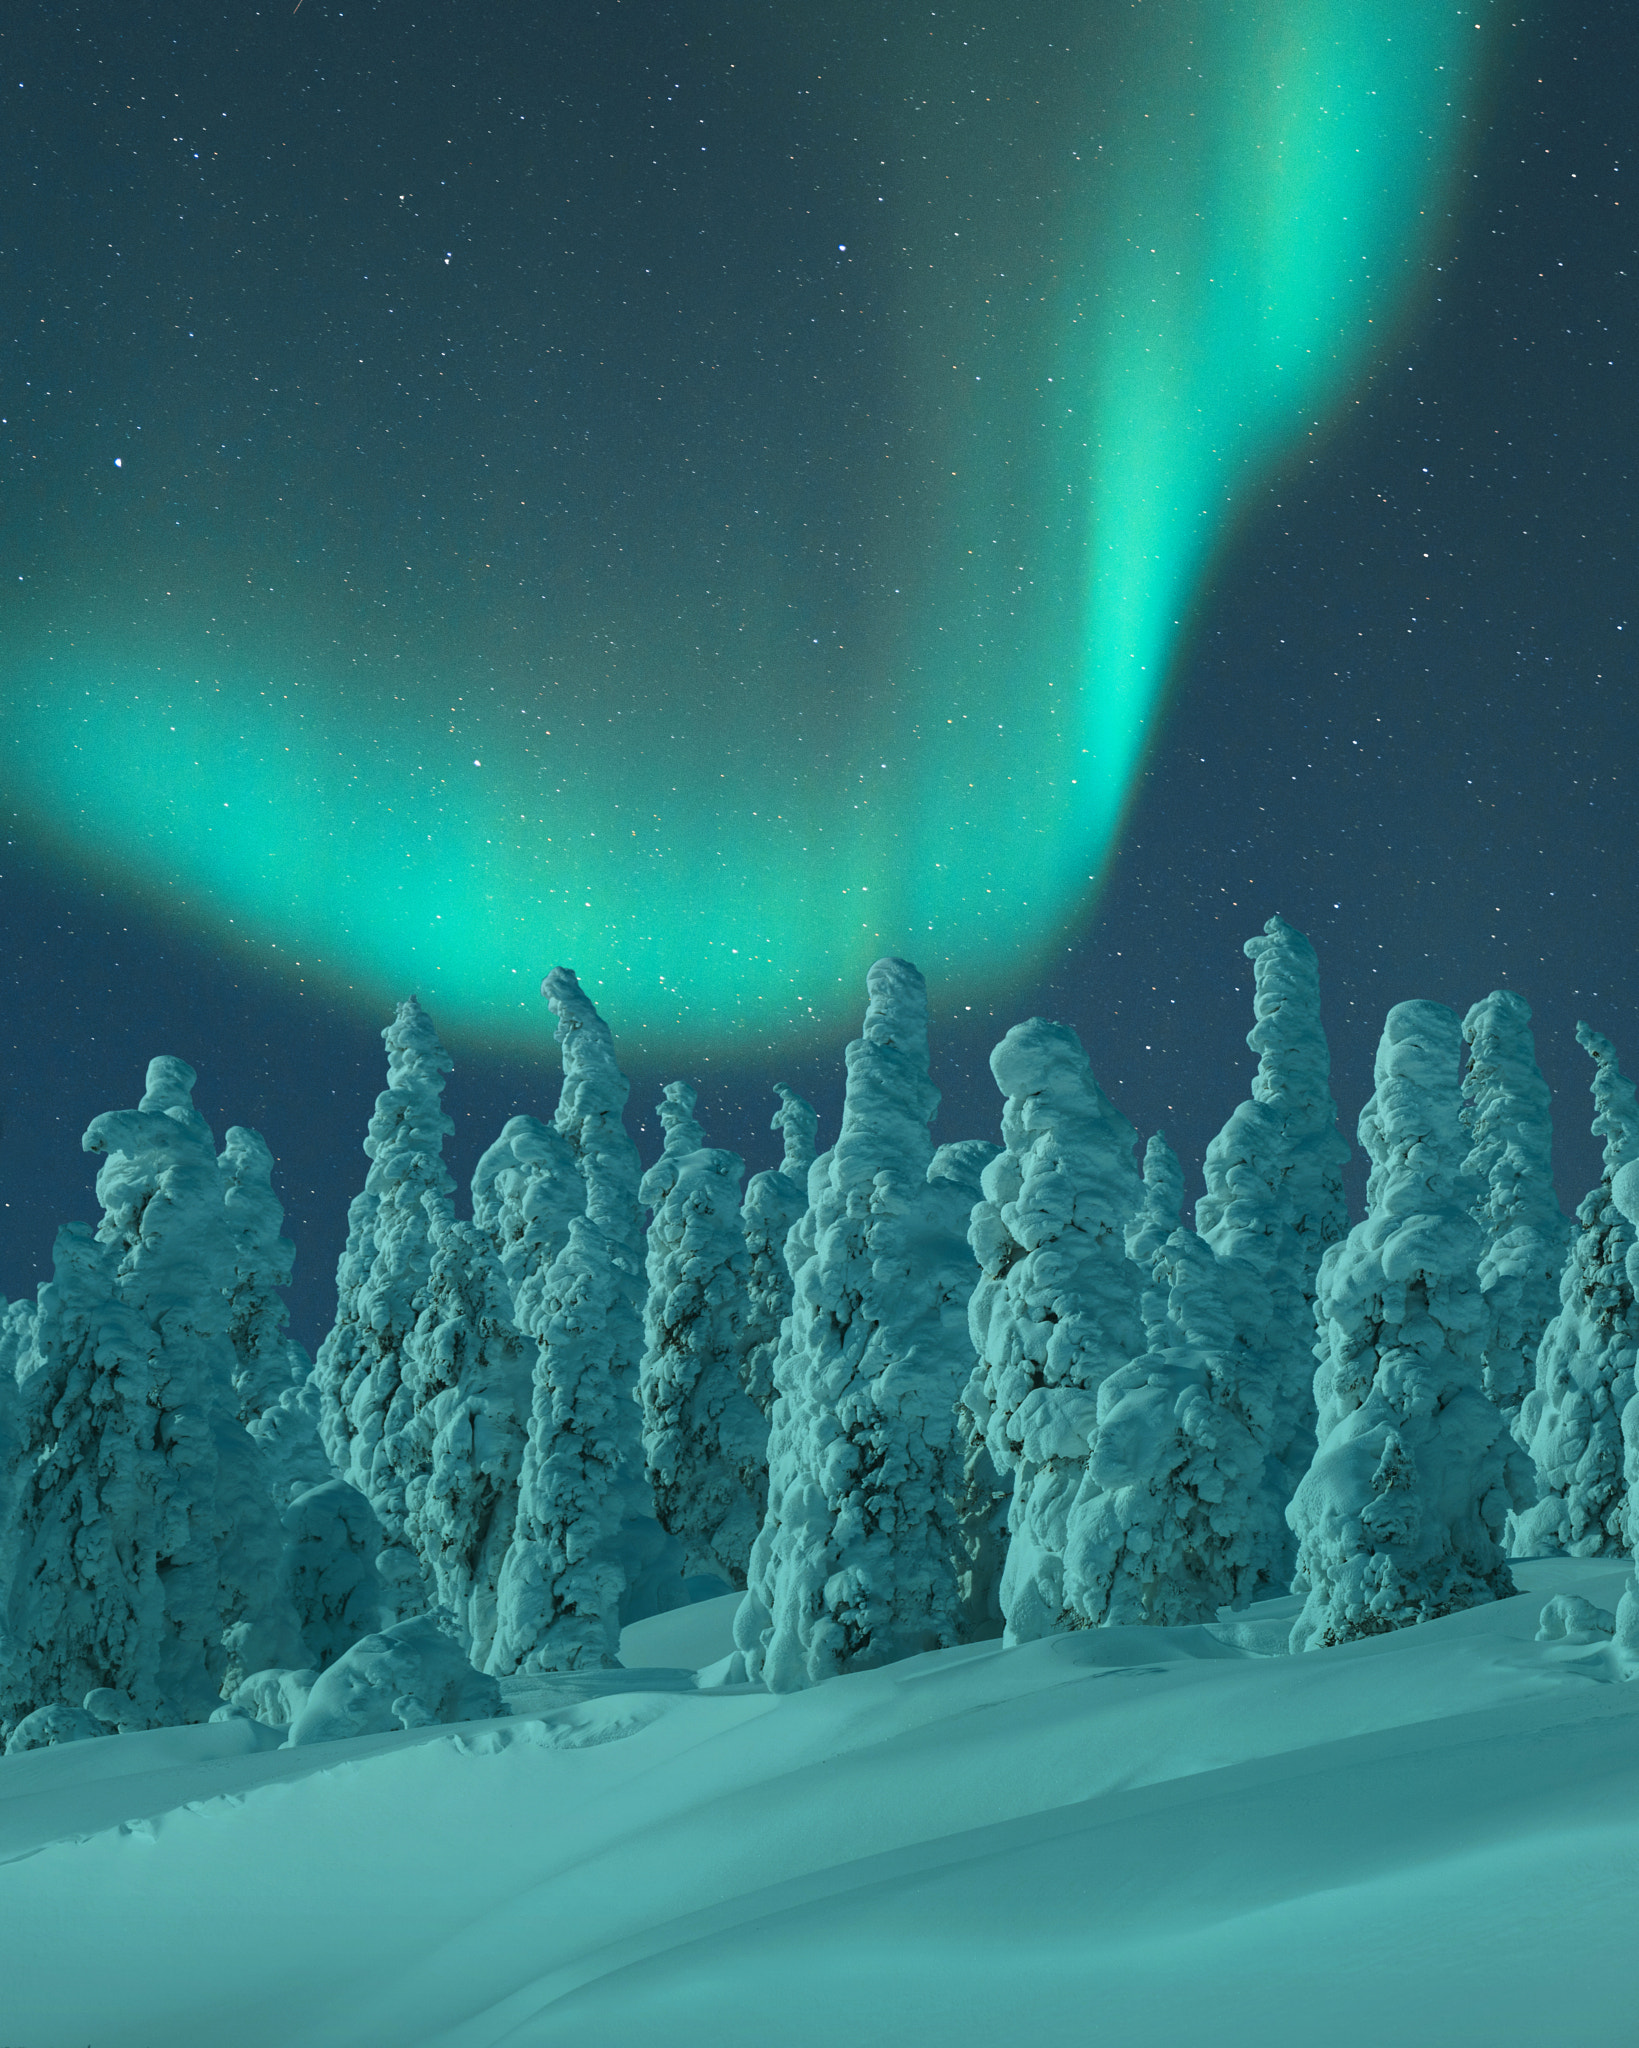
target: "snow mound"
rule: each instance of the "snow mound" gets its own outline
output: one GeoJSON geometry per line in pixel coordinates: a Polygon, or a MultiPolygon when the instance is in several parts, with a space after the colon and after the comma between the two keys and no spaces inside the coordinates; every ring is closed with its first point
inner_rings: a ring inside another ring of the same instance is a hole
{"type": "Polygon", "coordinates": [[[318,1677],[290,1728],[290,1747],[414,1727],[494,1717],[505,1711],[496,1681],[473,1668],[462,1649],[429,1617],[421,1615],[358,1641],[318,1677]]]}

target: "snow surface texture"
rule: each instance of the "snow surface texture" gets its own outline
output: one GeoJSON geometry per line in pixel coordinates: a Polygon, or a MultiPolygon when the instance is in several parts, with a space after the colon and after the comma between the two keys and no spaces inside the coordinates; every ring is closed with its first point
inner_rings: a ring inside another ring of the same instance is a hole
{"type": "Polygon", "coordinates": [[[950,1288],[966,1257],[937,1227],[950,1199],[926,1178],[934,1154],[927,1131],[939,1098],[928,1074],[926,986],[908,962],[885,958],[870,967],[864,1033],[847,1047],[844,1109],[837,1143],[809,1171],[809,1211],[791,1235],[795,1298],[776,1361],[767,1517],[757,1539],[734,1635],[746,1676],[782,1692],[955,1641],[961,1624],[956,1508],[962,1466],[954,1405],[973,1356],[950,1288]]]}
{"type": "Polygon", "coordinates": [[[1320,1019],[1318,961],[1306,937],[1276,915],[1243,948],[1255,965],[1254,1025],[1246,1043],[1260,1057],[1251,1095],[1208,1146],[1204,1162],[1205,1192],[1196,1205],[1196,1229],[1220,1261],[1219,1280],[1225,1305],[1233,1319],[1233,1344],[1220,1355],[1219,1380],[1235,1380],[1233,1400],[1269,1459],[1263,1498],[1247,1534],[1254,1548],[1254,1578],[1266,1591],[1284,1590],[1291,1580],[1295,1549],[1283,1512],[1314,1453],[1314,1302],[1321,1259],[1348,1227],[1340,1169],[1348,1156],[1329,1089],[1329,1050],[1320,1019]]]}
{"type": "Polygon", "coordinates": [[[1067,1522],[1097,1425],[1099,1387],[1109,1375],[1145,1352],[1139,1270],[1126,1254],[1126,1227],[1140,1212],[1145,1193],[1132,1157],[1137,1134],[1095,1082],[1076,1034],[1067,1027],[1036,1018],[1012,1028],[990,1055],[991,1069],[1003,1097],[1003,1150],[983,1170],[983,1201],[973,1211],[969,1238],[981,1272],[968,1306],[970,1337],[979,1360],[961,1399],[978,1421],[997,1469],[1014,1482],[1001,1599],[1010,1643],[1026,1641],[1081,1623],[1065,1581],[1067,1522]]]}
{"type": "Polygon", "coordinates": [[[402,1382],[403,1356],[430,1272],[434,1216],[449,1216],[453,1183],[442,1160],[443,1140],[455,1128],[440,1106],[446,1076],[453,1064],[413,995],[382,1034],[388,1053],[388,1088],[379,1095],[363,1147],[371,1162],[364,1189],[349,1207],[347,1240],[337,1268],[337,1320],[320,1347],[315,1369],[324,1445],[335,1468],[369,1498],[387,1536],[380,1566],[389,1597],[399,1613],[413,1613],[425,1605],[427,1581],[405,1530],[406,1485],[419,1467],[421,1434],[414,1427],[413,1401],[402,1382]]]}
{"type": "Polygon", "coordinates": [[[653,1212],[647,1239],[646,1347],[640,1371],[644,1448],[659,1519],[683,1546],[685,1574],[744,1588],[749,1555],[766,1507],[768,1422],[746,1393],[742,1375],[745,1294],[749,1263],[738,1194],[744,1163],[732,1152],[706,1147],[693,1111],[698,1094],[688,1083],[667,1082],[657,1111],[666,1135],[662,1156],[642,1178],[639,1197],[653,1212]]]}
{"type": "Polygon", "coordinates": [[[424,1303],[405,1353],[404,1380],[423,1439],[406,1492],[406,1533],[428,1574],[439,1606],[481,1669],[495,1640],[498,1575],[512,1538],[532,1387],[533,1351],[513,1323],[510,1293],[490,1238],[474,1225],[437,1218],[434,1227],[434,1253],[424,1303]]]}
{"type": "Polygon", "coordinates": [[[1154,1271],[1168,1282],[1168,1316],[1146,1355],[1111,1372],[1099,1385],[1089,1457],[1066,1522],[1064,1566],[1065,1601],[1083,1623],[1175,1623],[1211,1620],[1221,1605],[1241,1605],[1258,1592],[1268,1558],[1266,1455],[1242,1403],[1245,1373],[1223,1287],[1223,1266],[1197,1234],[1179,1228],[1155,1258],[1154,1271]]]}
{"type": "Polygon", "coordinates": [[[1635,1391],[1635,1360],[1639,1347],[1639,1304],[1627,1261],[1636,1241],[1636,1226],[1613,1198],[1614,1179],[1639,1155],[1639,1104],[1608,1039],[1579,1023],[1577,1037],[1593,1059],[1594,1133],[1605,1140],[1601,1179],[1577,1207],[1577,1227],[1559,1284],[1559,1307],[1536,1349],[1534,1383],[1521,1408],[1514,1431],[1535,1464],[1539,1495],[1535,1504],[1510,1519],[1509,1548],[1513,1556],[1562,1551],[1575,1555],[1620,1554],[1632,1547],[1626,1516],[1623,1414],[1635,1391]]]}
{"type": "Polygon", "coordinates": [[[1614,1684],[1609,1643],[1537,1638],[1545,1601],[1613,1609],[1625,1567],[1602,1559],[1521,1564],[1527,1595],[1308,1658],[1256,1654],[1240,1643],[1283,1637],[1292,1602],[1271,1602],[1223,1626],[1089,1630],[1028,1645],[957,1648],[784,1697],[751,1690],[610,1692],[503,1719],[276,1748],[284,1733],[236,1721],[72,1743],[0,1763],[0,1923],[6,1927],[5,2039],[24,2044],[263,2048],[540,2048],[548,2042],[664,2048],[833,2048],[838,2041],[977,2047],[1098,2037],[1140,2048],[1314,2048],[1498,2044],[1632,2036],[1632,1873],[1639,1854],[1639,1686],[1614,1684]]]}
{"type": "Polygon", "coordinates": [[[1555,1309],[1573,1227],[1560,1209],[1552,1180],[1550,1092],[1537,1066],[1528,1005],[1512,991],[1496,991],[1472,1007],[1462,1025],[1469,1052],[1463,1120],[1473,1142],[1465,1168],[1481,1184],[1477,1216],[1485,1239],[1478,1267],[1488,1318],[1483,1355],[1486,1390],[1512,1423],[1533,1383],[1537,1346],[1555,1309]]]}
{"type": "MultiPolygon", "coordinates": [[[[621,1578],[620,1619],[627,1622],[683,1602],[681,1546],[658,1523],[643,1453],[641,1416],[637,1401],[638,1369],[643,1350],[643,1312],[646,1292],[643,1221],[639,1202],[640,1160],[622,1119],[630,1085],[617,1065],[611,1032],[569,969],[557,966],[542,985],[557,1020],[555,1035],[562,1056],[563,1082],[553,1126],[568,1143],[586,1184],[586,1216],[593,1229],[582,1237],[579,1257],[603,1257],[610,1269],[600,1316],[612,1394],[603,1426],[620,1500],[615,1552],[621,1578]]],[[[558,1310],[544,1305],[533,1324],[552,1321],[558,1310]]],[[[583,1361],[574,1367],[578,1384],[587,1368],[583,1361]]]]}
{"type": "Polygon", "coordinates": [[[746,1390],[765,1417],[771,1415],[774,1398],[773,1364],[784,1319],[790,1313],[793,1288],[785,1251],[789,1233],[807,1208],[807,1176],[814,1157],[817,1117],[812,1107],[785,1084],[775,1084],[781,1105],[769,1127],[783,1135],[782,1166],[753,1175],[747,1185],[741,1212],[749,1259],[746,1287],[744,1371],[746,1390]]]}
{"type": "Polygon", "coordinates": [[[1500,1413],[1483,1391],[1480,1350],[1486,1321],[1477,1270],[1482,1240],[1472,1215],[1476,1185],[1463,1170],[1467,1145],[1460,1119],[1460,1027],[1454,1011],[1416,1000],[1391,1008],[1377,1053],[1374,1093],[1360,1114],[1359,1139],[1371,1158],[1367,1216],[1322,1261],[1319,1290],[1318,1448],[1289,1510],[1308,1598],[1291,1634],[1293,1649],[1315,1648],[1401,1627],[1510,1594],[1514,1586],[1499,1544],[1511,1498],[1511,1445],[1500,1413]]]}

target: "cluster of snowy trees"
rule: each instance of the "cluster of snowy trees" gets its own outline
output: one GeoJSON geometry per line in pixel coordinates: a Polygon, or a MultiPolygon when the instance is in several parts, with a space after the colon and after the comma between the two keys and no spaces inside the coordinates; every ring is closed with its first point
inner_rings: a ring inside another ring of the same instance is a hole
{"type": "MultiPolygon", "coordinates": [[[[1365,1216],[1350,1224],[1313,949],[1278,916],[1246,946],[1255,977],[1252,1088],[1209,1147],[1192,1229],[1180,1221],[1184,1174],[1160,1133],[1143,1151],[1066,1025],[1027,1020],[993,1050],[1001,1140],[934,1144],[925,983],[904,960],[874,965],[835,1144],[817,1156],[814,1110],[780,1087],[781,1164],[742,1185],[743,1161],[707,1143],[686,1082],[664,1087],[662,1153],[645,1173],[622,1119],[628,1092],[608,1027],[567,969],[547,977],[564,1077],[553,1119],[514,1116],[478,1163],[464,1220],[444,1161],[446,1052],[414,998],[399,1007],[338,1272],[336,1321],[311,1362],[284,1328],[292,1256],[262,1139],[236,1126],[218,1153],[182,1060],[155,1059],[139,1106],[92,1122],[101,1222],[64,1227],[38,1298],[0,1308],[0,1733],[21,1744],[244,1710],[275,1720],[360,1639],[428,1617],[476,1670],[496,1678],[612,1664],[623,1624],[699,1596],[740,1591],[728,1679],[784,1690],[956,1642],[1123,1623],[1182,1624],[1288,1590],[1303,1596],[1293,1649],[1347,1642],[1511,1593],[1509,1554],[1629,1554],[1639,1533],[1639,1105],[1609,1043],[1585,1026],[1604,1173],[1569,1221],[1551,1186],[1549,1102],[1521,998],[1497,991],[1466,1015],[1416,1000],[1389,1012],[1358,1134],[1371,1162],[1365,1216]]],[[[1639,1592],[1620,1625],[1639,1642],[1639,1592]]]]}

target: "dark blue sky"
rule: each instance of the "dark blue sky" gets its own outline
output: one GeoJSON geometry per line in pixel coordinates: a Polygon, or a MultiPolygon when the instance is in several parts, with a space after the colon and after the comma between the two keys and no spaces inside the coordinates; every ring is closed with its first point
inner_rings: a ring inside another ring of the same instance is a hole
{"type": "MultiPolygon", "coordinates": [[[[1384,1009],[1412,995],[1464,1007],[1499,984],[1528,996],[1556,1103],[1560,1194],[1572,1205],[1596,1170],[1577,1017],[1587,1017],[1639,1070],[1639,979],[1633,966],[1635,707],[1636,208],[1624,152],[1639,95],[1639,33],[1626,9],[1553,10],[1518,34],[1451,198],[1451,221],[1397,346],[1290,469],[1252,493],[1202,602],[1100,906],[1053,976],[936,1037],[941,1137],[993,1135],[997,1106],[984,1055],[1006,1024],[1039,1010],[1079,1030],[1103,1084],[1142,1131],[1164,1125],[1197,1185],[1201,1149],[1247,1088],[1250,973],[1239,944],[1277,909],[1317,945],[1342,1127],[1351,1142],[1384,1009]]],[[[378,1019],[223,953],[40,847],[12,823],[0,876],[0,947],[6,975],[0,1058],[0,1294],[19,1295],[45,1276],[55,1226],[96,1212],[79,1135],[96,1112],[134,1102],[150,1055],[177,1052],[200,1069],[199,1103],[214,1125],[253,1123],[273,1145],[298,1256],[294,1327],[310,1345],[327,1323],[347,1201],[363,1178],[360,1138],[383,1071],[378,1019]]],[[[0,67],[38,82],[0,136],[10,220],[0,228],[0,558],[31,554],[49,509],[39,463],[69,465],[103,396],[130,383],[64,323],[61,406],[31,409],[18,388],[42,363],[38,307],[84,303],[98,218],[148,209],[153,279],[189,276],[200,314],[268,340],[291,310],[236,284],[230,218],[162,221],[192,174],[189,160],[151,160],[121,128],[121,96],[136,82],[177,93],[194,131],[224,75],[270,144],[299,133],[318,87],[359,123],[428,119],[434,91],[510,63],[493,20],[429,9],[419,42],[394,10],[350,7],[323,80],[273,77],[258,101],[245,36],[220,9],[13,9],[0,26],[0,67]]],[[[617,132],[655,69],[685,65],[704,23],[731,33],[733,10],[651,6],[579,58],[570,118],[617,132]]],[[[808,1092],[835,1131],[842,1042],[767,1073],[702,1062],[700,1114],[710,1137],[769,1164],[773,1079],[808,1092]]],[[[557,1070],[543,1003],[538,1062],[459,1053],[447,1094],[458,1179],[511,1112],[550,1113],[557,1070]]],[[[364,509],[387,502],[386,394],[363,381],[351,395],[364,509]]],[[[778,308],[747,305],[737,278],[699,308],[730,350],[777,346],[778,308]]],[[[449,230],[483,237],[485,208],[508,205],[509,144],[471,135],[481,165],[449,230]]],[[[90,535],[70,569],[81,584],[121,580],[116,537],[90,535]]],[[[222,416],[195,421],[202,486],[230,415],[231,349],[221,344],[222,416]]],[[[304,452],[311,490],[354,490],[339,443],[304,452]]],[[[650,1107],[666,1074],[634,1071],[633,1127],[647,1156],[659,1148],[650,1107]]],[[[497,317],[478,380],[500,389],[510,372],[505,321],[497,317]]],[[[633,447],[587,493],[638,489],[643,451],[633,447]]],[[[734,150],[724,147],[722,181],[699,201],[734,217],[734,150]]],[[[573,198],[594,241],[606,187],[591,176],[573,198]]],[[[255,533],[200,534],[199,545],[255,554],[255,533]]],[[[351,263],[357,251],[328,228],[315,262],[351,263]]],[[[323,158],[295,150],[292,177],[322,181],[323,158]]],[[[360,514],[360,562],[390,536],[360,514]]],[[[629,337],[634,365],[655,338],[640,320],[629,337]]],[[[824,410],[784,429],[824,438],[824,410]]],[[[725,415],[737,435],[754,430],[738,397],[725,415]]],[[[558,12],[590,37],[596,9],[558,12]]]]}

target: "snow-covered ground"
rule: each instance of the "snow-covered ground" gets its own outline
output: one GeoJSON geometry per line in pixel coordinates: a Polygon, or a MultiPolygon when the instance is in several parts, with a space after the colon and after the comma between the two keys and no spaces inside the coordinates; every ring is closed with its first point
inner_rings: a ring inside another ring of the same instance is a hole
{"type": "Polygon", "coordinates": [[[1009,1650],[992,1644],[926,1656],[780,1698],[747,1688],[695,1688],[691,1672],[725,1655],[732,1598],[628,1629],[615,1691],[588,1680],[509,1684],[514,1718],[285,1749],[244,1721],[105,1738],[0,1761],[0,2039],[10,2048],[477,2048],[592,2043],[631,2048],[820,2048],[1051,2042],[1327,2048],[1632,2040],[1638,2027],[1631,1960],[1639,1887],[1639,1684],[1617,1683],[1609,1646],[1535,1641],[1543,1600],[1571,1591],[1614,1610],[1627,1563],[1552,1561],[1516,1566],[1522,1597],[1382,1638],[1292,1658],[1279,1652],[1296,1602],[1275,1602],[1213,1628],[1094,1629],[1009,1650]]]}

